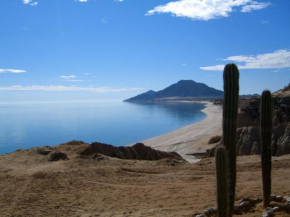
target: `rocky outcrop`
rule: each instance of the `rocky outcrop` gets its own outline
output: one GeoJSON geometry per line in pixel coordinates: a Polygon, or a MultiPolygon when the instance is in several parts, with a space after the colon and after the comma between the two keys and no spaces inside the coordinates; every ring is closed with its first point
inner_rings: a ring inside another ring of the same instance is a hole
{"type": "Polygon", "coordinates": [[[238,128],[237,131],[237,141],[236,150],[238,155],[242,155],[259,154],[261,153],[261,144],[260,137],[259,128],[252,126],[253,127],[248,127],[238,128]]]}
{"type": "MultiPolygon", "coordinates": [[[[260,125],[260,97],[254,97],[252,98],[246,98],[240,99],[239,104],[240,110],[238,115],[237,128],[237,144],[236,149],[238,155],[244,155],[261,154],[260,125]]],[[[275,156],[279,156],[287,154],[290,154],[290,85],[281,90],[273,93],[273,122],[272,147],[272,154],[275,156]]],[[[214,152],[214,148],[213,150],[207,150],[205,157],[213,156],[214,152]]]]}
{"type": "Polygon", "coordinates": [[[290,154],[290,123],[288,123],[285,129],[284,135],[279,138],[277,142],[276,149],[277,147],[277,152],[275,154],[276,156],[280,156],[286,154],[290,154]]]}
{"type": "Polygon", "coordinates": [[[148,146],[146,146],[142,143],[138,143],[134,145],[131,147],[116,147],[111,145],[100,143],[94,142],[96,143],[93,143],[80,154],[85,155],[89,155],[100,154],[112,157],[123,159],[149,160],[158,160],[166,158],[171,158],[180,160],[184,160],[183,159],[180,155],[175,152],[165,152],[156,150],[148,146]]]}

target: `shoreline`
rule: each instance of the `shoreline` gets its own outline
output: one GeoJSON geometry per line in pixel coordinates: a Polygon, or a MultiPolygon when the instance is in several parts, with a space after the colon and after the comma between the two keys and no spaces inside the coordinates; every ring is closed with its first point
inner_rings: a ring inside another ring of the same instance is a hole
{"type": "Polygon", "coordinates": [[[181,128],[163,135],[144,140],[140,142],[143,143],[147,146],[150,146],[156,149],[163,151],[174,151],[181,155],[183,158],[191,163],[199,162],[199,159],[194,156],[188,154],[199,152],[204,152],[213,145],[207,145],[208,140],[213,136],[221,134],[222,118],[222,107],[215,105],[211,102],[205,101],[200,101],[197,103],[202,103],[207,106],[202,111],[207,115],[206,118],[201,121],[181,128]]]}

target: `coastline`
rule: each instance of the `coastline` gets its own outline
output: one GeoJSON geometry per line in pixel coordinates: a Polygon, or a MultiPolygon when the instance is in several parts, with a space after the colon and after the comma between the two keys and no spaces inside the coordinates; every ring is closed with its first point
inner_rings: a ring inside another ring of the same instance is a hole
{"type": "Polygon", "coordinates": [[[194,156],[189,154],[196,153],[204,152],[213,146],[207,144],[208,140],[213,136],[217,135],[221,135],[222,117],[222,107],[215,105],[211,102],[205,101],[201,101],[198,103],[203,103],[207,106],[202,110],[207,116],[204,120],[184,127],[166,134],[148,139],[140,142],[145,144],[146,146],[150,146],[156,149],[163,151],[174,151],[181,155],[183,158],[192,163],[200,161],[194,156]]]}

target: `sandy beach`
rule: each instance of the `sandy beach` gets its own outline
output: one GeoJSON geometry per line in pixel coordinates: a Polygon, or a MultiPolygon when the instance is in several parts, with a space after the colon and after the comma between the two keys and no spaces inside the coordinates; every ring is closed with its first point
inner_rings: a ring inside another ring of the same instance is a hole
{"type": "Polygon", "coordinates": [[[212,145],[208,145],[208,140],[213,136],[222,134],[221,128],[222,122],[222,108],[210,102],[203,101],[202,103],[206,104],[206,108],[202,110],[207,116],[205,119],[200,122],[187,126],[166,134],[146,140],[142,141],[146,146],[150,146],[156,149],[164,151],[174,151],[178,153],[185,159],[190,162],[196,162],[199,160],[197,158],[188,154],[203,152],[212,147],[212,145]]]}

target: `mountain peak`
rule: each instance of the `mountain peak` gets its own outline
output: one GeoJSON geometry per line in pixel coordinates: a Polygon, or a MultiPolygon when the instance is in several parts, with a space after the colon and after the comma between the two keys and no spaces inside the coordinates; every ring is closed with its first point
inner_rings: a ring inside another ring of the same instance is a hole
{"type": "Polygon", "coordinates": [[[197,83],[195,81],[191,80],[181,80],[176,83],[178,84],[191,83],[197,83]]]}
{"type": "Polygon", "coordinates": [[[192,80],[181,80],[176,83],[162,90],[156,92],[151,90],[131,98],[124,101],[129,102],[146,102],[153,101],[157,99],[171,97],[202,97],[206,98],[209,97],[216,98],[220,98],[223,96],[223,92],[210,87],[205,84],[201,83],[198,83],[192,80]]]}

